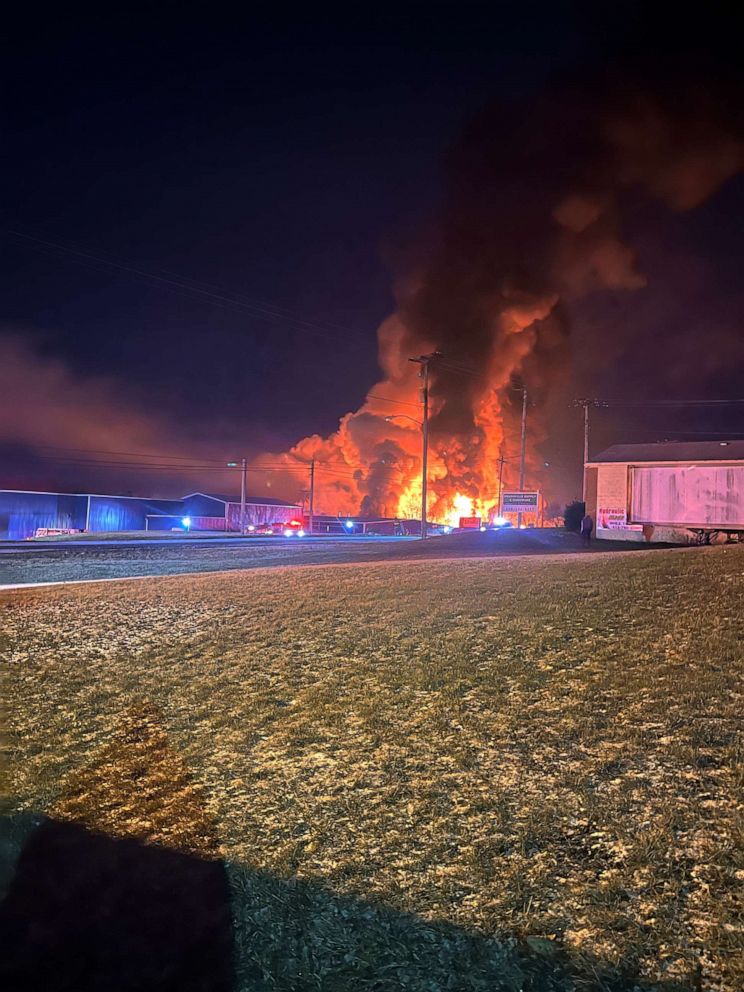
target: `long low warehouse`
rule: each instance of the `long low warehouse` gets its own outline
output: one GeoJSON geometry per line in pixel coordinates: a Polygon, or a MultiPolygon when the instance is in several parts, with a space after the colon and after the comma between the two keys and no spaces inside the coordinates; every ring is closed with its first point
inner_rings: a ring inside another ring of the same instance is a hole
{"type": "MultiPolygon", "coordinates": [[[[201,493],[192,493],[180,499],[161,499],[99,494],[77,494],[7,490],[0,490],[0,539],[20,540],[32,537],[41,529],[103,533],[135,531],[183,529],[186,519],[190,530],[238,532],[240,526],[241,504],[226,497],[201,493]]],[[[284,501],[257,497],[247,497],[245,507],[245,525],[259,526],[263,524],[289,521],[301,514],[301,506],[284,501]]]]}
{"type": "Polygon", "coordinates": [[[637,541],[641,535],[648,541],[678,543],[682,544],[707,542],[713,538],[740,540],[744,538],[744,441],[679,442],[615,445],[602,452],[586,465],[586,502],[588,511],[595,521],[597,538],[637,541]]]}

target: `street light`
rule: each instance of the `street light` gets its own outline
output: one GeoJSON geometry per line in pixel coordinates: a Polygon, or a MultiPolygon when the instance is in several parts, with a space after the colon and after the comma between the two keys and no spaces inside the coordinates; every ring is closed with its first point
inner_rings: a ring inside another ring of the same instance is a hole
{"type": "Polygon", "coordinates": [[[390,422],[396,419],[405,419],[410,421],[416,425],[419,429],[423,429],[423,424],[419,421],[414,418],[407,415],[396,414],[394,415],[389,415],[384,418],[386,422],[390,422]]]}
{"type": "MultiPolygon", "coordinates": [[[[247,459],[243,458],[240,463],[241,471],[241,493],[239,527],[241,535],[245,534],[246,497],[246,486],[247,464],[247,459]]],[[[226,463],[228,468],[234,468],[238,467],[237,461],[230,461],[226,463]]]]}

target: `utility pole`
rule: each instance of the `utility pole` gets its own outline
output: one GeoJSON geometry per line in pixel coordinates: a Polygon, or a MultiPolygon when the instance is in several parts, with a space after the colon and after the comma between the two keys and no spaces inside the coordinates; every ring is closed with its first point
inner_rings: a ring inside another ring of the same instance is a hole
{"type": "Polygon", "coordinates": [[[420,376],[423,380],[422,397],[423,410],[422,429],[422,495],[421,518],[421,539],[425,539],[427,535],[427,486],[428,464],[428,429],[429,407],[429,364],[431,360],[440,356],[439,352],[408,359],[409,361],[421,365],[420,376]]]}
{"type": "Polygon", "coordinates": [[[241,496],[240,519],[240,530],[241,536],[245,534],[246,497],[247,459],[243,458],[241,462],[241,496]]]}
{"type": "Polygon", "coordinates": [[[583,447],[582,495],[582,500],[586,505],[587,491],[587,464],[589,460],[589,438],[590,434],[589,411],[590,407],[598,408],[607,406],[606,402],[596,399],[584,398],[580,398],[573,401],[573,407],[582,407],[584,412],[583,416],[584,424],[583,447]]]}
{"type": "Polygon", "coordinates": [[[310,466],[310,478],[309,501],[308,530],[309,534],[312,535],[314,526],[314,499],[315,477],[315,459],[312,458],[310,466]]]}
{"type": "MultiPolygon", "coordinates": [[[[527,407],[528,399],[526,386],[522,386],[523,401],[522,406],[521,431],[520,465],[519,488],[520,492],[524,491],[525,479],[526,438],[527,416],[527,407]]],[[[522,518],[521,510],[518,514],[518,527],[521,527],[522,518]]]]}
{"type": "Polygon", "coordinates": [[[423,363],[422,371],[423,375],[423,389],[422,393],[423,407],[422,432],[422,498],[421,521],[421,540],[426,539],[427,535],[428,515],[427,487],[428,477],[428,428],[429,406],[429,364],[428,360],[423,363]]]}
{"type": "Polygon", "coordinates": [[[503,490],[503,478],[504,460],[505,462],[503,447],[502,445],[499,461],[498,506],[498,515],[500,518],[503,514],[502,508],[503,504],[502,496],[503,490]]]}
{"type": "Polygon", "coordinates": [[[582,489],[582,501],[586,504],[586,495],[587,464],[589,457],[589,405],[586,401],[583,405],[584,415],[584,433],[583,456],[582,489]]]}

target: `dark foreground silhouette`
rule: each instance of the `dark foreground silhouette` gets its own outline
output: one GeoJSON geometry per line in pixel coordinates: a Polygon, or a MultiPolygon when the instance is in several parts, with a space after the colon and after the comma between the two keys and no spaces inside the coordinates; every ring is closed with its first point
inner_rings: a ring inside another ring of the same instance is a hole
{"type": "Polygon", "coordinates": [[[275,878],[267,874],[125,838],[112,838],[77,825],[39,817],[32,822],[6,821],[6,897],[0,907],[2,946],[0,985],[4,990],[42,990],[73,992],[149,990],[196,992],[279,990],[283,992],[336,992],[417,990],[563,992],[655,989],[672,992],[694,988],[696,983],[650,986],[591,959],[574,960],[553,943],[500,941],[349,898],[339,897],[315,884],[275,878]]]}
{"type": "Polygon", "coordinates": [[[229,992],[232,988],[232,931],[228,881],[223,864],[126,839],[111,839],[74,824],[45,820],[30,834],[16,867],[7,896],[0,909],[0,931],[5,945],[0,970],[0,988],[11,989],[87,990],[209,990],[229,992]]]}

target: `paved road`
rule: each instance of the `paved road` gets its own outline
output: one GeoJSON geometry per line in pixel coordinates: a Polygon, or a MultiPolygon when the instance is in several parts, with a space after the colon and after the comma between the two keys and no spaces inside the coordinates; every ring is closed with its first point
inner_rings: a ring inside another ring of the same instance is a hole
{"type": "MultiPolygon", "coordinates": [[[[270,538],[185,539],[47,543],[11,542],[0,543],[0,586],[165,575],[278,566],[428,558],[461,558],[465,557],[585,553],[577,536],[558,531],[529,530],[459,534],[422,541],[415,538],[391,538],[352,536],[270,538]]],[[[592,551],[615,551],[645,548],[650,546],[615,542],[595,542],[592,551]]]]}
{"type": "Polygon", "coordinates": [[[290,565],[347,562],[385,555],[384,548],[416,540],[412,538],[332,536],[307,538],[257,538],[138,540],[48,542],[5,542],[0,545],[0,586],[5,585],[162,575],[290,565]]]}

